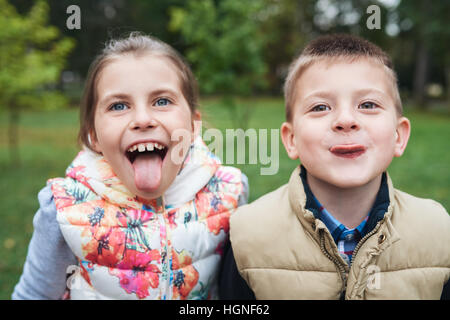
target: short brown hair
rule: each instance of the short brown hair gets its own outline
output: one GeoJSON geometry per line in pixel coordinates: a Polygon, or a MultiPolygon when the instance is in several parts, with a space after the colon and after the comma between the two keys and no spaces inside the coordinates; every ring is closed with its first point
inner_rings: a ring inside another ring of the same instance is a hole
{"type": "Polygon", "coordinates": [[[394,96],[395,100],[395,108],[400,116],[402,113],[402,106],[397,84],[397,77],[390,57],[380,48],[374,44],[362,38],[347,34],[334,34],[322,36],[312,41],[306,46],[302,52],[291,64],[284,85],[284,92],[286,112],[286,121],[292,121],[292,112],[295,96],[295,85],[301,74],[304,70],[315,62],[325,58],[348,58],[352,60],[364,57],[372,59],[379,62],[386,67],[386,71],[391,78],[393,83],[394,96]]]}
{"type": "Polygon", "coordinates": [[[197,82],[188,64],[178,52],[169,45],[156,38],[136,32],[131,32],[127,37],[119,39],[113,39],[107,42],[103,50],[95,59],[90,66],[86,80],[83,95],[81,102],[80,117],[80,128],[78,136],[78,143],[92,149],[90,133],[95,132],[94,121],[95,111],[95,107],[97,103],[97,84],[100,73],[110,62],[125,54],[133,54],[137,56],[142,55],[149,54],[167,58],[175,67],[179,76],[181,90],[193,114],[198,105],[198,87],[197,82]]]}

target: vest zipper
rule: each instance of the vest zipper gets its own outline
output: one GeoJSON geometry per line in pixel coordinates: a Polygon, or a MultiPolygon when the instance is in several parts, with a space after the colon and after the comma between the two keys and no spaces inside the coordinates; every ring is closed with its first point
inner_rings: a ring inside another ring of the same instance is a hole
{"type": "MultiPolygon", "coordinates": [[[[355,257],[359,250],[368,238],[375,234],[377,232],[381,225],[382,221],[379,221],[376,226],[359,241],[353,252],[352,259],[352,260],[350,263],[350,269],[351,267],[353,262],[355,258],[355,257]]],[[[358,287],[358,283],[356,283],[355,288],[356,290],[358,287]]]]}
{"type": "Polygon", "coordinates": [[[325,233],[324,229],[320,229],[320,233],[319,237],[320,241],[320,248],[323,254],[337,266],[339,271],[340,276],[342,281],[341,296],[345,293],[346,287],[346,282],[347,278],[345,269],[345,265],[344,265],[335,257],[328,252],[325,247],[325,233]]]}
{"type": "Polygon", "coordinates": [[[382,221],[379,221],[376,226],[359,241],[353,252],[352,261],[353,261],[356,255],[361,247],[368,238],[377,232],[381,225],[382,221]]]}
{"type": "MultiPolygon", "coordinates": [[[[320,229],[320,248],[323,254],[337,266],[339,271],[342,282],[341,295],[341,299],[345,298],[345,294],[347,282],[347,277],[345,269],[345,265],[343,264],[335,257],[328,252],[325,247],[325,231],[322,229],[320,229]]],[[[361,247],[368,238],[377,232],[381,225],[382,221],[379,221],[372,231],[366,234],[358,243],[353,252],[352,261],[353,261],[356,255],[361,247]]],[[[349,268],[352,264],[351,261],[349,268]]]]}
{"type": "Polygon", "coordinates": [[[166,217],[165,212],[166,214],[165,205],[165,201],[163,196],[161,196],[158,200],[159,204],[162,209],[159,213],[161,214],[162,219],[162,223],[164,223],[165,235],[164,243],[165,245],[166,253],[165,262],[166,266],[167,274],[164,293],[162,298],[165,300],[170,299],[171,301],[171,289],[170,291],[171,277],[174,275],[171,275],[171,259],[172,259],[171,255],[171,251],[168,244],[169,232],[170,232],[169,227],[169,226],[166,222],[166,217]]]}

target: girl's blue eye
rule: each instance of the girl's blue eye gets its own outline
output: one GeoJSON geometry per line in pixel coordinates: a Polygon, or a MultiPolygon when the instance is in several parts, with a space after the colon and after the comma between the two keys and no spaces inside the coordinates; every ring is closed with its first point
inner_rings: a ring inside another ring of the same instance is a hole
{"type": "Polygon", "coordinates": [[[364,109],[374,109],[376,108],[376,104],[372,102],[365,102],[361,104],[360,103],[359,108],[364,109]]]}
{"type": "Polygon", "coordinates": [[[126,109],[127,108],[129,108],[123,103],[114,103],[110,108],[110,110],[117,111],[122,111],[126,109]]]}
{"type": "Polygon", "coordinates": [[[155,106],[166,106],[170,104],[172,102],[166,98],[160,98],[155,102],[155,106]]]}
{"type": "Polygon", "coordinates": [[[314,106],[311,110],[315,112],[321,112],[329,110],[331,110],[331,108],[329,106],[325,105],[318,105],[314,106]]]}

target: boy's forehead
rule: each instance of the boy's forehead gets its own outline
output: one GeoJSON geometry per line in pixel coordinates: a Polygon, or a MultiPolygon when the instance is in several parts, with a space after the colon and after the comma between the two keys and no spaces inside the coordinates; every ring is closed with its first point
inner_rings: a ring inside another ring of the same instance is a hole
{"type": "Polygon", "coordinates": [[[395,101],[392,84],[394,80],[387,70],[385,66],[377,60],[363,57],[325,57],[312,62],[301,71],[296,81],[294,90],[295,100],[306,98],[317,91],[317,93],[333,95],[337,91],[342,94],[346,92],[361,92],[374,91],[383,94],[393,102],[395,101]]]}

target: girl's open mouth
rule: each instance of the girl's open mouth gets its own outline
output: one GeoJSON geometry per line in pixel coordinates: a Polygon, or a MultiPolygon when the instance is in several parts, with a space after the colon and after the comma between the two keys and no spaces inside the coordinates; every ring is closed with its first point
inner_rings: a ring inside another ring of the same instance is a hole
{"type": "Polygon", "coordinates": [[[365,153],[366,149],[363,145],[335,145],[328,150],[336,156],[346,158],[354,158],[358,157],[364,153],[365,153]]]}
{"type": "Polygon", "coordinates": [[[132,166],[134,171],[135,184],[138,189],[147,192],[155,191],[160,185],[162,176],[162,167],[163,161],[168,151],[168,147],[156,142],[142,142],[134,144],[127,149],[126,155],[132,166]]]}
{"type": "Polygon", "coordinates": [[[147,142],[145,143],[138,143],[128,148],[127,152],[126,150],[126,155],[130,162],[133,164],[137,157],[143,156],[147,155],[148,156],[153,154],[159,156],[163,161],[167,153],[168,148],[165,146],[161,144],[154,142],[147,142]]]}

